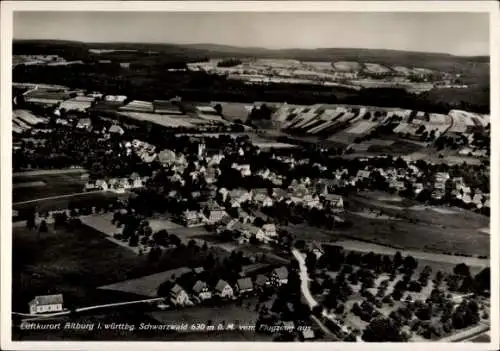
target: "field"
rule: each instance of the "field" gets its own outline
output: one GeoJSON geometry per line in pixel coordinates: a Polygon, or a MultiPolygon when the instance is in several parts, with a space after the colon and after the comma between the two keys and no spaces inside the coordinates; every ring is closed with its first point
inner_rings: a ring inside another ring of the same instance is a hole
{"type": "Polygon", "coordinates": [[[38,240],[35,232],[22,227],[14,227],[13,232],[13,311],[23,312],[27,310],[27,304],[35,295],[53,293],[64,293],[65,305],[85,306],[101,300],[103,294],[95,295],[95,287],[142,275],[147,271],[151,272],[156,267],[148,267],[146,257],[140,257],[104,239],[102,235],[90,229],[82,228],[72,231],[61,229],[54,231],[51,227],[48,233],[42,233],[38,240]]]}
{"type": "Polygon", "coordinates": [[[135,294],[136,295],[146,297],[157,297],[158,287],[164,282],[174,277],[178,277],[192,270],[186,267],[182,267],[175,269],[161,272],[139,278],[120,282],[99,287],[98,289],[118,291],[135,294]]]}
{"type": "Polygon", "coordinates": [[[347,133],[358,134],[365,134],[375,127],[380,123],[377,122],[365,121],[361,121],[351,127],[350,129],[346,130],[347,133]]]}
{"type": "Polygon", "coordinates": [[[136,112],[119,112],[118,114],[121,116],[128,117],[137,120],[142,121],[146,121],[154,123],[162,126],[171,127],[194,127],[193,122],[191,117],[191,119],[186,116],[177,117],[171,117],[167,115],[162,115],[150,113],[136,112]]]}
{"type": "Polygon", "coordinates": [[[53,174],[29,175],[13,175],[13,203],[29,201],[40,198],[76,193],[82,192],[85,180],[80,177],[86,171],[79,171],[81,172],[53,174]]]}
{"type": "Polygon", "coordinates": [[[129,194],[117,194],[109,192],[89,192],[87,193],[81,193],[73,195],[57,197],[43,198],[39,200],[26,202],[27,203],[14,203],[12,207],[20,212],[20,217],[23,217],[23,212],[33,208],[38,212],[52,211],[53,210],[67,209],[71,202],[77,206],[92,206],[107,199],[113,199],[127,197],[129,194]]]}
{"type": "Polygon", "coordinates": [[[441,209],[412,206],[411,203],[388,201],[383,201],[379,193],[367,193],[362,196],[353,195],[348,198],[352,211],[356,208],[369,208],[373,210],[382,211],[385,215],[397,217],[404,220],[392,221],[383,221],[365,218],[352,213],[347,217],[353,222],[353,227],[339,232],[352,238],[366,240],[375,243],[401,248],[443,253],[460,253],[473,256],[489,256],[489,237],[476,231],[489,226],[489,218],[458,208],[451,208],[441,209]]]}
{"type": "Polygon", "coordinates": [[[366,71],[370,73],[386,73],[390,71],[391,70],[379,64],[371,63],[364,63],[365,69],[364,67],[365,71],[366,71]]]}
{"type": "Polygon", "coordinates": [[[334,67],[336,70],[343,71],[357,71],[361,69],[361,64],[357,62],[352,62],[340,61],[334,63],[334,67]]]}
{"type": "Polygon", "coordinates": [[[389,145],[373,145],[369,148],[369,152],[386,153],[393,155],[405,155],[416,152],[422,149],[422,146],[412,142],[407,141],[397,140],[393,144],[389,145]]]}
{"type": "Polygon", "coordinates": [[[433,270],[438,269],[446,271],[451,271],[456,264],[465,263],[469,265],[473,271],[478,272],[483,268],[490,264],[489,260],[481,259],[470,257],[464,257],[448,255],[444,255],[435,253],[412,250],[400,250],[381,245],[369,243],[361,241],[351,240],[339,240],[333,244],[341,246],[347,251],[365,252],[363,253],[374,252],[392,256],[399,250],[403,256],[410,255],[417,259],[419,263],[418,269],[422,269],[425,265],[429,265],[433,270]]]}
{"type": "Polygon", "coordinates": [[[13,185],[13,189],[31,188],[36,187],[41,187],[46,186],[46,182],[42,181],[29,181],[27,182],[22,182],[14,183],[13,185]]]}

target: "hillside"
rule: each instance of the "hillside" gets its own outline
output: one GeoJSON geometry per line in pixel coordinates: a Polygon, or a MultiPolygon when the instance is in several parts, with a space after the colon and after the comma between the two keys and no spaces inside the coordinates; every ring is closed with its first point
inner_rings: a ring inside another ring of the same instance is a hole
{"type": "Polygon", "coordinates": [[[312,61],[357,61],[378,63],[384,65],[394,66],[421,67],[435,70],[460,71],[466,71],[470,69],[484,69],[487,73],[489,64],[489,57],[485,56],[469,57],[454,56],[449,54],[415,52],[390,50],[330,48],[314,49],[291,49],[273,50],[262,48],[249,48],[210,44],[191,44],[187,45],[148,43],[88,43],[67,41],[45,40],[14,40],[13,47],[13,54],[31,54],[36,53],[59,54],[66,49],[70,55],[80,53],[84,56],[88,56],[88,49],[92,48],[101,49],[128,50],[147,51],[162,54],[182,55],[187,58],[200,57],[251,57],[289,59],[312,61]]]}

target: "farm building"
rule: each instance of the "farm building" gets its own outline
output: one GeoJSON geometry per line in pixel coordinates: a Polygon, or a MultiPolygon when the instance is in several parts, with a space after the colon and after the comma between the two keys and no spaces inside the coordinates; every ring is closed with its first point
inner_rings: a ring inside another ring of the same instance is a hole
{"type": "Polygon", "coordinates": [[[181,223],[187,227],[190,227],[200,225],[202,222],[202,217],[199,212],[194,211],[190,211],[186,210],[181,216],[181,223]]]}

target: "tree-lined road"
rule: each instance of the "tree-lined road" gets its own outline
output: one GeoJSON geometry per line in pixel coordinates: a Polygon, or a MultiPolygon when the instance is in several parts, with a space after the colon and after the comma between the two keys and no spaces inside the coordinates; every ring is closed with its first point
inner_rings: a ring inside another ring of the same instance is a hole
{"type": "MultiPolygon", "coordinates": [[[[307,302],[311,310],[320,304],[315,300],[310,291],[309,284],[310,286],[310,280],[305,261],[304,255],[303,255],[296,248],[292,249],[292,253],[299,264],[300,271],[299,275],[301,282],[301,291],[303,296],[307,302]]],[[[341,325],[335,318],[334,314],[330,314],[324,309],[322,309],[322,315],[337,325],[337,327],[345,333],[350,335],[350,332],[345,325],[341,325]]],[[[336,336],[330,330],[319,321],[319,319],[315,319],[320,327],[329,335],[336,336]]],[[[358,336],[356,341],[362,342],[362,338],[358,336]]]]}

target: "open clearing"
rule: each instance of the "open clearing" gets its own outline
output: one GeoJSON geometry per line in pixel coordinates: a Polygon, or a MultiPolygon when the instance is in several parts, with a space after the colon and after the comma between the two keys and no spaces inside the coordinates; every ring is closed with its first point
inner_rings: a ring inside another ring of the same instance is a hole
{"type": "Polygon", "coordinates": [[[112,290],[125,292],[147,297],[157,297],[158,287],[164,282],[174,277],[178,277],[192,270],[186,267],[182,267],[175,269],[161,272],[139,278],[120,282],[99,287],[99,289],[106,290],[112,290]]]}
{"type": "Polygon", "coordinates": [[[140,248],[137,246],[133,247],[129,245],[127,241],[122,241],[117,239],[113,237],[113,234],[122,232],[122,230],[111,223],[112,214],[106,214],[104,215],[97,215],[81,216],[80,218],[83,224],[93,229],[105,234],[106,239],[115,244],[123,247],[128,250],[130,250],[136,254],[139,254],[140,248]]]}
{"type": "Polygon", "coordinates": [[[77,171],[68,173],[63,172],[61,173],[35,174],[25,175],[27,174],[13,176],[13,203],[28,201],[40,198],[62,195],[81,192],[85,181],[81,176],[84,172],[78,169],[77,171]]]}
{"type": "Polygon", "coordinates": [[[481,235],[478,230],[489,227],[489,217],[455,207],[436,207],[425,206],[403,199],[395,205],[393,201],[386,201],[394,196],[388,194],[384,195],[380,192],[363,192],[356,195],[350,195],[348,199],[352,213],[348,213],[347,217],[353,224],[352,228],[338,230],[336,233],[354,239],[364,240],[378,244],[401,249],[453,254],[458,253],[473,256],[489,256],[489,239],[487,235],[481,235]],[[358,216],[356,212],[368,210],[378,212],[389,217],[397,217],[398,221],[384,221],[358,216]]]}
{"type": "Polygon", "coordinates": [[[12,189],[30,188],[37,187],[42,187],[46,185],[46,182],[42,181],[33,181],[29,182],[24,182],[14,183],[12,187],[14,188],[12,189]]]}
{"type": "Polygon", "coordinates": [[[26,203],[17,204],[13,202],[13,208],[19,211],[21,217],[26,210],[34,209],[38,212],[43,212],[63,209],[67,209],[71,202],[77,206],[93,206],[107,200],[119,198],[124,198],[128,197],[128,194],[119,194],[108,192],[90,192],[88,193],[78,193],[74,195],[57,198],[41,199],[26,203]]]}
{"type": "Polygon", "coordinates": [[[65,305],[85,306],[94,304],[96,298],[95,287],[138,276],[152,273],[160,268],[149,266],[146,256],[140,257],[104,239],[103,235],[87,228],[81,228],[71,231],[60,228],[55,231],[50,227],[48,233],[41,233],[39,240],[35,231],[30,231],[22,227],[14,227],[13,232],[13,293],[18,297],[14,300],[13,311],[19,312],[26,311],[28,307],[27,303],[36,295],[55,293],[64,293],[65,305]]]}
{"type": "Polygon", "coordinates": [[[470,266],[481,267],[489,266],[490,262],[488,259],[482,259],[471,257],[467,257],[448,255],[411,250],[400,250],[381,245],[374,244],[360,241],[348,240],[342,240],[335,242],[335,245],[341,246],[346,250],[362,252],[371,252],[393,256],[399,250],[403,256],[410,255],[419,260],[450,263],[454,265],[461,263],[465,263],[470,266]]]}
{"type": "Polygon", "coordinates": [[[455,214],[458,212],[445,208],[432,207],[431,209],[441,214],[455,214]]]}

